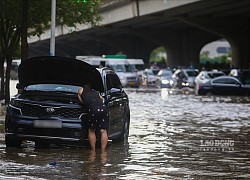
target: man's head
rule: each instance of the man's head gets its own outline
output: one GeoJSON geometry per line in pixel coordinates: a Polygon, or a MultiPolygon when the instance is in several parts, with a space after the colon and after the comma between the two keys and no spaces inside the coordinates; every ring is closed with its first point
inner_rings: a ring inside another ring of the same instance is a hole
{"type": "Polygon", "coordinates": [[[88,82],[84,84],[84,87],[86,87],[90,88],[91,87],[91,83],[89,82],[88,82]]]}

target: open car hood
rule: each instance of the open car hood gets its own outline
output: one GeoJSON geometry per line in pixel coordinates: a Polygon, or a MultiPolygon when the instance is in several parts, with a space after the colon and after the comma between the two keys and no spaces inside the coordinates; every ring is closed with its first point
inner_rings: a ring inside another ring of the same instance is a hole
{"type": "Polygon", "coordinates": [[[34,57],[26,60],[21,63],[18,69],[19,82],[21,89],[29,85],[36,84],[44,84],[42,83],[51,84],[62,84],[71,85],[82,86],[88,82],[91,82],[92,88],[97,90],[100,92],[104,92],[102,78],[98,70],[89,64],[77,59],[63,57],[53,56],[40,56],[38,57],[34,57]]]}

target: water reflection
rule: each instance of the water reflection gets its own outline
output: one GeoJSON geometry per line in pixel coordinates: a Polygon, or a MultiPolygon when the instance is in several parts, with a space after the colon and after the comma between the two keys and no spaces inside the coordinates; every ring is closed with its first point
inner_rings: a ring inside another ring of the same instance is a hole
{"type": "Polygon", "coordinates": [[[0,178],[39,179],[155,179],[250,179],[250,145],[249,147],[250,139],[250,116],[249,112],[250,108],[250,101],[249,97],[225,97],[213,96],[209,97],[195,96],[192,92],[186,93],[174,91],[151,89],[127,89],[130,100],[131,112],[131,122],[130,135],[128,140],[129,144],[120,143],[114,142],[108,145],[106,152],[101,154],[100,149],[93,153],[86,148],[78,148],[64,147],[49,149],[35,149],[33,142],[27,142],[22,149],[6,149],[4,143],[0,141],[0,178]],[[228,140],[234,141],[229,145],[224,144],[228,140]]]}
{"type": "Polygon", "coordinates": [[[202,97],[191,94],[187,95],[182,93],[177,94],[167,90],[163,90],[158,93],[148,95],[142,97],[138,92],[131,92],[132,102],[132,109],[139,113],[133,114],[135,120],[133,126],[137,131],[130,135],[130,141],[138,141],[133,149],[134,159],[138,162],[142,162],[141,166],[133,166],[133,168],[143,169],[147,169],[147,173],[153,175],[156,171],[162,177],[168,178],[179,177],[199,178],[201,177],[206,178],[237,177],[234,171],[241,171],[244,177],[249,177],[249,173],[247,169],[249,166],[249,156],[245,157],[245,151],[249,146],[249,140],[247,140],[249,136],[249,123],[249,97],[202,97]],[[219,140],[234,140],[235,143],[233,147],[220,147],[204,148],[201,143],[201,140],[219,140]],[[154,102],[154,109],[150,108],[150,102],[154,102]],[[243,163],[246,167],[236,170],[243,163]],[[234,158],[241,159],[238,165],[234,158]],[[137,98],[143,100],[143,104],[136,100],[137,98]],[[146,166],[150,163],[152,166],[146,166]],[[143,108],[138,108],[143,105],[143,108]]]}
{"type": "Polygon", "coordinates": [[[107,176],[108,176],[107,171],[108,166],[107,165],[107,152],[100,152],[90,151],[89,154],[88,177],[88,179],[92,180],[97,179],[104,180],[108,179],[107,176]]]}

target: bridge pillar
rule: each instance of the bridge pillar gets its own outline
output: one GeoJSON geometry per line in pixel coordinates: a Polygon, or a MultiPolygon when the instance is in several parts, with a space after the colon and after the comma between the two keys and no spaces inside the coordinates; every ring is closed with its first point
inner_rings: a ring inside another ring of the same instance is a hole
{"type": "Polygon", "coordinates": [[[226,18],[222,17],[198,17],[194,18],[191,18],[187,19],[181,18],[182,21],[204,30],[210,33],[212,33],[226,39],[230,44],[232,48],[232,64],[234,67],[245,68],[249,68],[250,58],[250,53],[249,49],[250,41],[250,33],[249,35],[250,27],[249,20],[247,17],[243,18],[237,17],[226,18]]]}
{"type": "Polygon", "coordinates": [[[168,58],[168,65],[171,66],[184,66],[200,68],[200,52],[203,47],[208,43],[216,40],[220,38],[219,37],[210,33],[203,31],[195,29],[191,29],[187,31],[174,32],[177,33],[173,36],[168,37],[169,40],[165,41],[164,44],[167,50],[168,58]]]}
{"type": "Polygon", "coordinates": [[[128,58],[132,58],[143,59],[143,60],[146,66],[147,64],[148,66],[150,58],[150,54],[155,48],[160,46],[152,42],[142,38],[139,36],[134,36],[134,34],[133,33],[128,36],[118,36],[111,38],[101,37],[97,39],[100,41],[110,47],[108,48],[116,49],[116,53],[121,52],[125,54],[128,58]]]}
{"type": "Polygon", "coordinates": [[[167,52],[167,66],[171,67],[184,66],[191,66],[199,68],[200,66],[200,52],[203,46],[204,46],[208,43],[218,39],[220,39],[220,37],[216,35],[207,32],[196,28],[196,29],[191,28],[188,30],[176,30],[162,29],[156,28],[158,29],[152,29],[142,30],[137,33],[150,43],[153,43],[155,47],[164,46],[167,52]]]}

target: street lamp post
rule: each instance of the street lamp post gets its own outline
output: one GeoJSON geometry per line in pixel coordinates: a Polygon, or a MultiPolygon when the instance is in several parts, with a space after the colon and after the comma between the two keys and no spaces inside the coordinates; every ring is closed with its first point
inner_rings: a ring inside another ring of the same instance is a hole
{"type": "Polygon", "coordinates": [[[56,0],[52,0],[51,5],[51,32],[50,47],[50,56],[55,56],[55,25],[56,9],[56,0]]]}

